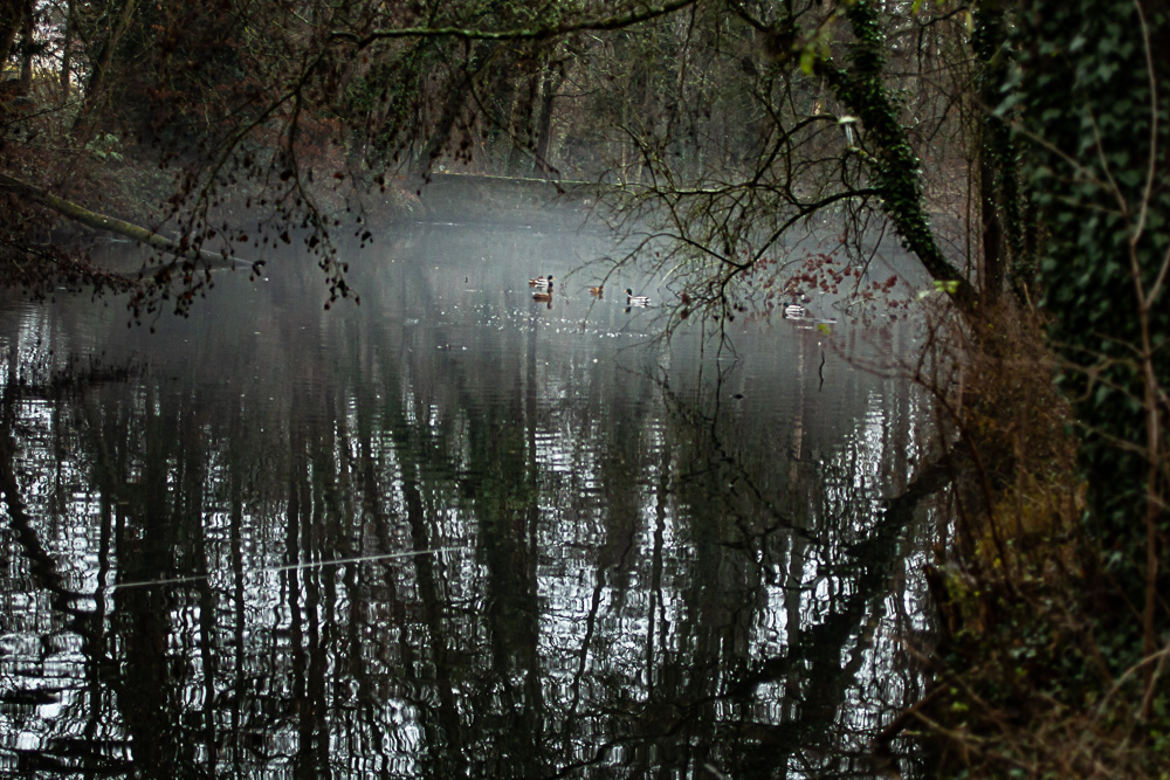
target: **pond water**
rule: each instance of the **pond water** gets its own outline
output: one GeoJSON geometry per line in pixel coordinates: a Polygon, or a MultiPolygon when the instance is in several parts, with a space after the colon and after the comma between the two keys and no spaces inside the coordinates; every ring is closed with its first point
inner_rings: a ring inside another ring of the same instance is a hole
{"type": "MultiPolygon", "coordinates": [[[[0,773],[44,776],[489,777],[760,777],[873,776],[873,737],[923,690],[912,639],[928,628],[920,570],[935,530],[928,511],[895,512],[887,499],[904,491],[929,445],[930,409],[907,381],[857,364],[906,353],[908,336],[837,323],[830,334],[787,321],[734,323],[723,346],[685,330],[661,341],[663,308],[626,308],[622,288],[667,295],[656,279],[613,277],[600,301],[587,294],[598,273],[582,264],[612,250],[600,236],[420,225],[350,257],[361,302],[323,307],[324,283],[310,261],[291,257],[269,263],[269,278],[251,285],[242,274],[225,274],[187,320],[163,315],[149,328],[128,326],[122,302],[64,295],[44,304],[9,300],[0,312],[0,521],[0,773]],[[560,280],[551,302],[533,301],[527,278],[550,272],[560,280]]],[[[895,742],[894,764],[913,774],[913,751],[895,742]]]]}

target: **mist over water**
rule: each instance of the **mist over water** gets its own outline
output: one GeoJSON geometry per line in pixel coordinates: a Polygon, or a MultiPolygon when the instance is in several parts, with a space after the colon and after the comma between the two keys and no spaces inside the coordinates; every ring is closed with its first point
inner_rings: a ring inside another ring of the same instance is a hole
{"type": "MultiPolygon", "coordinates": [[[[927,627],[919,571],[937,522],[930,507],[897,513],[886,500],[904,490],[930,434],[930,409],[907,381],[855,365],[908,351],[910,337],[898,327],[869,331],[841,320],[828,332],[787,322],[747,320],[728,326],[729,344],[704,339],[697,323],[660,340],[670,290],[660,277],[616,274],[598,299],[588,293],[605,272],[587,263],[616,251],[601,236],[582,232],[434,225],[405,229],[346,259],[362,303],[339,302],[326,311],[324,282],[305,258],[274,259],[260,283],[226,273],[187,320],[163,316],[149,329],[127,326],[123,308],[64,296],[44,304],[12,302],[1,313],[5,567],[0,572],[0,770],[60,773],[244,774],[279,776],[807,776],[872,772],[873,738],[924,684],[907,642],[927,627]],[[529,277],[555,275],[551,300],[535,300],[529,277]],[[651,295],[652,307],[627,308],[624,288],[651,295]]],[[[902,770],[913,773],[913,756],[896,756],[902,770]]]]}

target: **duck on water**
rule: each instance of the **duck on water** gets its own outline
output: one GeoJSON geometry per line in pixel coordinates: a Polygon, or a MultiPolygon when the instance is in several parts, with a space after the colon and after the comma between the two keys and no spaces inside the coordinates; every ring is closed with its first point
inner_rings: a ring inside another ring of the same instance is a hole
{"type": "Polygon", "coordinates": [[[793,294],[789,303],[784,306],[783,313],[783,317],[787,319],[805,319],[810,317],[809,311],[806,305],[810,300],[807,295],[799,294],[801,295],[793,294]]]}
{"type": "Polygon", "coordinates": [[[650,300],[649,296],[643,295],[634,295],[631,288],[626,288],[627,302],[627,306],[644,307],[650,305],[650,300]]]}

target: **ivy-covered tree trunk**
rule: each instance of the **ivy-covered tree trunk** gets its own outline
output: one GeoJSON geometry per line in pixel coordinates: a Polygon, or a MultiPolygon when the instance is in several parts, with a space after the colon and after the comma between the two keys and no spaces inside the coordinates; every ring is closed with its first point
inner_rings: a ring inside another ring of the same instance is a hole
{"type": "MultiPolygon", "coordinates": [[[[1165,56],[1170,37],[1170,9],[1165,2],[1112,3],[1105,0],[1040,0],[1026,5],[1015,28],[1022,66],[1013,120],[1030,139],[1023,172],[1045,229],[1039,276],[1055,342],[1070,365],[1061,378],[1074,401],[1083,432],[1083,461],[1090,488],[1090,522],[1104,554],[1103,565],[1111,581],[1120,583],[1134,613],[1102,615],[1109,631],[1121,637],[1141,632],[1149,706],[1154,667],[1148,660],[1162,641],[1168,617],[1164,595],[1170,587],[1167,535],[1170,531],[1170,434],[1170,303],[1166,302],[1170,260],[1170,58],[1165,56]]],[[[1115,659],[1123,666],[1137,661],[1127,657],[1115,659]]]]}
{"type": "Polygon", "coordinates": [[[881,195],[883,209],[893,224],[906,248],[917,256],[924,267],[937,282],[945,282],[959,308],[969,312],[975,308],[978,296],[974,287],[945,257],[935,239],[924,203],[920,162],[912,148],[884,73],[886,43],[883,24],[877,3],[867,0],[843,3],[845,15],[856,39],[850,49],[850,67],[840,67],[830,60],[823,63],[818,68],[840,101],[861,118],[873,156],[867,160],[873,181],[881,195]]]}

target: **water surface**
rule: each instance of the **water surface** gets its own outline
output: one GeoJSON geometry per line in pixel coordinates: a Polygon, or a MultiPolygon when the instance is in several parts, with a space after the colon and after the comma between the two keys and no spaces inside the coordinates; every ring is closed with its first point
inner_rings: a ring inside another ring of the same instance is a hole
{"type": "MultiPolygon", "coordinates": [[[[148,327],[129,327],[121,302],[68,296],[38,304],[10,300],[0,314],[3,564],[0,576],[0,768],[5,774],[301,777],[872,776],[872,739],[922,688],[906,639],[925,627],[919,570],[931,532],[922,519],[894,514],[884,500],[904,490],[924,447],[930,412],[905,380],[856,366],[908,350],[903,334],[837,324],[830,334],[784,321],[736,323],[724,345],[699,338],[698,327],[661,341],[662,308],[626,309],[624,295],[588,296],[600,273],[580,266],[612,249],[590,235],[430,226],[406,231],[350,258],[361,305],[339,302],[326,312],[324,284],[308,260],[273,261],[261,283],[227,273],[187,320],[163,316],[148,327]],[[560,279],[551,302],[533,301],[527,277],[551,272],[560,279]]],[[[669,294],[656,278],[613,278],[606,290],[633,286],[659,299],[669,294]]]]}

